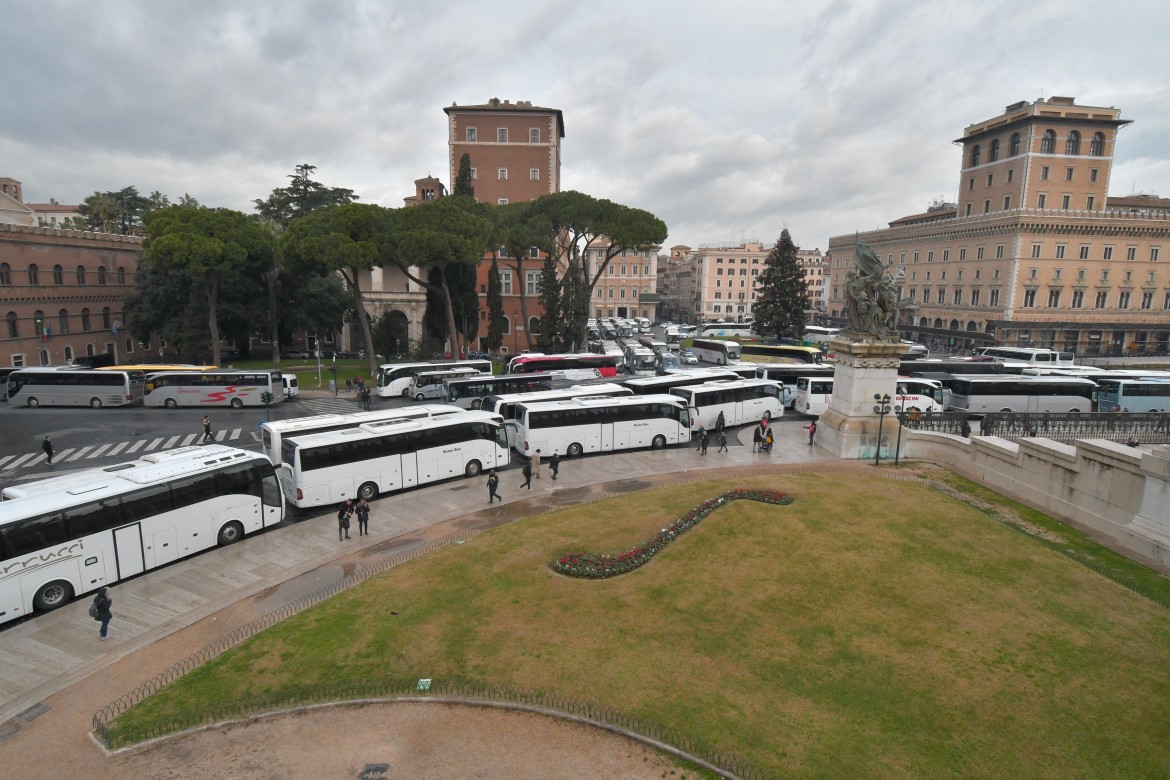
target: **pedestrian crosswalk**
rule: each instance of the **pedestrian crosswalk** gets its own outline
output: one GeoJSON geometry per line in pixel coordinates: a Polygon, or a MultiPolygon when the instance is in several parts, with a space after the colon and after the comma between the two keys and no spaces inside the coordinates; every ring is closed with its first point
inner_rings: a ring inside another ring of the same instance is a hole
{"type": "MultiPolygon", "coordinates": [[[[86,460],[105,459],[120,456],[129,460],[151,452],[199,444],[203,437],[203,432],[189,434],[167,435],[151,438],[142,438],[132,441],[113,442],[60,449],[54,453],[54,464],[75,463],[86,460]]],[[[221,430],[214,434],[216,442],[241,447],[248,447],[259,443],[261,438],[258,430],[241,428],[221,430]]],[[[46,457],[40,450],[31,453],[0,456],[0,472],[45,465],[46,457]]]]}
{"type": "Polygon", "coordinates": [[[352,395],[340,395],[332,398],[302,399],[298,401],[300,407],[304,409],[308,414],[350,414],[364,410],[352,395]]]}

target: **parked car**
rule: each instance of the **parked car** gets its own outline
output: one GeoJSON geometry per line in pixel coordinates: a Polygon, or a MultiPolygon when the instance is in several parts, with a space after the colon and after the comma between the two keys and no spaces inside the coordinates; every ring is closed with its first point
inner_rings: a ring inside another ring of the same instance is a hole
{"type": "Polygon", "coordinates": [[[471,351],[466,354],[466,359],[475,360],[473,359],[491,360],[493,359],[490,353],[479,351],[471,351]]]}
{"type": "Polygon", "coordinates": [[[681,362],[689,365],[692,364],[698,364],[698,359],[693,350],[689,347],[682,350],[680,354],[681,362]]]}
{"type": "Polygon", "coordinates": [[[287,349],[282,352],[284,358],[295,359],[307,359],[313,356],[306,350],[294,348],[292,349],[287,349]]]}

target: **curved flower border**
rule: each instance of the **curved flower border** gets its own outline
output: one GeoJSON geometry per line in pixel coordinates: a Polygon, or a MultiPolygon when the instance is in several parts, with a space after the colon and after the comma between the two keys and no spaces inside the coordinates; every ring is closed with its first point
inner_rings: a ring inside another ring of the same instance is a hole
{"type": "Polygon", "coordinates": [[[705,501],[648,540],[618,555],[595,553],[571,552],[564,554],[550,564],[554,571],[567,576],[591,579],[602,579],[621,575],[635,570],[645,564],[672,541],[697,524],[715,510],[735,500],[745,499],[776,505],[787,505],[793,503],[794,499],[778,491],[735,489],[705,501]]]}

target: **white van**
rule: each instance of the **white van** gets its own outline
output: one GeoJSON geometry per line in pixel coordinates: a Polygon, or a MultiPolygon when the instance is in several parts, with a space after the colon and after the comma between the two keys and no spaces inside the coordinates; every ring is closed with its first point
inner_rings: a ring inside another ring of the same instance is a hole
{"type": "Polygon", "coordinates": [[[299,396],[299,383],[296,375],[282,372],[282,376],[284,396],[285,400],[299,396]]]}

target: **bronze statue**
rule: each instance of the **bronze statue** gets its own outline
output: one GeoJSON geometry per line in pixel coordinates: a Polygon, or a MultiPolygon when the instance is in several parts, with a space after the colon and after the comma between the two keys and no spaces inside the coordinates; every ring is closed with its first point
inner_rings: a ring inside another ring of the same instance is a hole
{"type": "Polygon", "coordinates": [[[847,328],[846,332],[857,336],[898,340],[897,319],[899,305],[896,286],[890,273],[870,246],[859,238],[856,243],[855,262],[857,272],[851,271],[846,274],[845,288],[847,328]]]}

